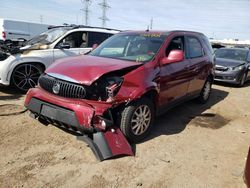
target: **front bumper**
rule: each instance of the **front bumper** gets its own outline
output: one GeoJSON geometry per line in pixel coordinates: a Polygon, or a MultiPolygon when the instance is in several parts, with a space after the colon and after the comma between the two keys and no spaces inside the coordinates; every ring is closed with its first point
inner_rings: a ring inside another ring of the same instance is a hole
{"type": "Polygon", "coordinates": [[[72,99],[60,97],[49,93],[38,87],[37,88],[33,88],[29,90],[26,96],[25,103],[26,108],[31,111],[34,115],[36,119],[36,116],[40,120],[44,120],[52,124],[58,124],[62,126],[68,127],[78,132],[82,132],[83,134],[87,132],[92,132],[102,128],[101,123],[96,120],[105,121],[106,125],[112,126],[112,118],[110,113],[107,113],[113,105],[111,103],[107,103],[95,101],[91,101],[80,99],[72,99]],[[106,116],[104,118],[104,112],[106,116]]]}
{"type": "Polygon", "coordinates": [[[216,69],[215,74],[215,79],[213,80],[217,81],[229,83],[235,84],[239,84],[240,82],[241,76],[240,72],[241,74],[241,71],[217,71],[216,69]]]}

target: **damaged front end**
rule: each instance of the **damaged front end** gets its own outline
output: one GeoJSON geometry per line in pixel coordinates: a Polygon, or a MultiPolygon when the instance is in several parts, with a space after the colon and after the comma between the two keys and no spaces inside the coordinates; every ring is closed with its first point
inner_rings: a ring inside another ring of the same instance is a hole
{"type": "Polygon", "coordinates": [[[90,146],[96,157],[100,161],[122,155],[134,155],[131,147],[127,140],[117,125],[117,116],[115,115],[119,109],[121,102],[117,103],[115,97],[121,86],[123,81],[122,77],[111,75],[113,76],[103,77],[94,82],[89,86],[66,81],[55,78],[47,74],[43,74],[39,80],[39,87],[30,89],[27,94],[25,102],[25,106],[31,113],[32,117],[39,120],[44,125],[52,124],[60,128],[68,131],[76,135],[78,139],[86,142],[90,146]]]}

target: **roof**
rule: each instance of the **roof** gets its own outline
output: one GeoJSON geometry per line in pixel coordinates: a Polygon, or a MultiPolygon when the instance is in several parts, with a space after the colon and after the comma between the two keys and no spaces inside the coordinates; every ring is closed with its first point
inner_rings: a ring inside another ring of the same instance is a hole
{"type": "Polygon", "coordinates": [[[174,33],[187,33],[194,34],[205,35],[202,33],[193,31],[181,30],[138,30],[132,31],[134,30],[127,30],[129,31],[124,31],[121,33],[140,33],[138,34],[143,33],[155,34],[159,34],[168,35],[174,33]]]}

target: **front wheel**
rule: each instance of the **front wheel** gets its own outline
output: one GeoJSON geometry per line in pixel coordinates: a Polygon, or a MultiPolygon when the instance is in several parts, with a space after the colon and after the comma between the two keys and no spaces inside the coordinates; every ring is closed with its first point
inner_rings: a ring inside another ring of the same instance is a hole
{"type": "Polygon", "coordinates": [[[151,127],[153,123],[155,114],[154,113],[154,107],[152,103],[149,99],[145,98],[143,98],[131,103],[131,104],[124,108],[121,114],[121,118],[120,127],[125,136],[127,137],[129,141],[136,143],[142,141],[149,132],[151,127]]]}
{"type": "Polygon", "coordinates": [[[242,77],[238,86],[241,87],[243,87],[246,80],[247,74],[246,72],[245,72],[242,77]]]}
{"type": "Polygon", "coordinates": [[[198,102],[204,104],[207,102],[210,96],[212,84],[212,80],[211,79],[207,79],[202,89],[198,98],[198,102]]]}
{"type": "Polygon", "coordinates": [[[43,72],[41,67],[37,65],[29,64],[21,64],[15,68],[12,74],[12,84],[19,90],[25,92],[29,89],[36,86],[38,81],[38,79],[42,73],[43,72]]]}

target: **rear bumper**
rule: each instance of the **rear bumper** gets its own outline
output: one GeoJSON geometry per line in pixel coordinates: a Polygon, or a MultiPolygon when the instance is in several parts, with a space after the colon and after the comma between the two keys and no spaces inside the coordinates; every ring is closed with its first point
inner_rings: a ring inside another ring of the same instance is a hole
{"type": "MultiPolygon", "coordinates": [[[[33,88],[28,91],[26,96],[25,103],[26,108],[32,113],[35,118],[37,118],[43,122],[62,126],[71,130],[78,132],[87,133],[92,132],[95,130],[104,129],[107,127],[102,127],[100,122],[95,120],[105,121],[106,125],[112,126],[112,117],[104,117],[104,113],[108,111],[112,106],[112,104],[95,101],[91,103],[91,101],[76,99],[70,99],[64,98],[48,93],[40,88],[33,88]]],[[[107,114],[111,116],[110,112],[105,114],[107,114]]]]}

